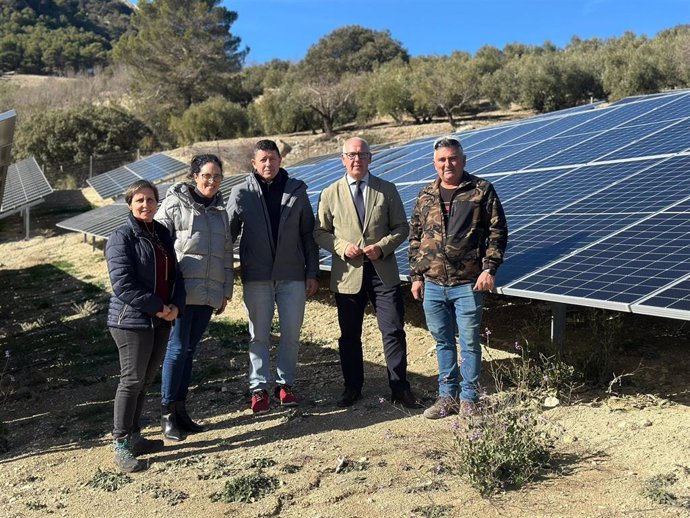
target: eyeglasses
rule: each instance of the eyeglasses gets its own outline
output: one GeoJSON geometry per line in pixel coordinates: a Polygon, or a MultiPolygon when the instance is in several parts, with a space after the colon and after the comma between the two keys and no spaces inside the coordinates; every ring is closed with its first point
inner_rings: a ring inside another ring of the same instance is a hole
{"type": "Polygon", "coordinates": [[[218,182],[222,181],[223,175],[214,175],[203,173],[205,174],[201,174],[197,175],[200,176],[203,180],[208,182],[209,181],[218,182]]]}
{"type": "Polygon", "coordinates": [[[346,152],[348,153],[343,153],[343,156],[350,160],[355,160],[353,159],[358,158],[361,160],[370,158],[371,154],[370,152],[346,152]]]}

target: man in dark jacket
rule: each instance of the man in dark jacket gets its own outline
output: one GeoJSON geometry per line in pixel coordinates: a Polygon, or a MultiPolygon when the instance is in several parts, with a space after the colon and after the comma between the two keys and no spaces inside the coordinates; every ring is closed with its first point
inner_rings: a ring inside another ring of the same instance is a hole
{"type": "Polygon", "coordinates": [[[464,171],[466,159],[459,141],[452,137],[443,137],[434,143],[434,164],[438,178],[419,192],[410,222],[409,251],[413,298],[422,300],[428,328],[437,343],[436,347],[439,370],[439,399],[423,413],[426,418],[435,419],[457,412],[461,406],[471,408],[478,400],[477,388],[481,362],[480,327],[484,292],[493,290],[496,271],[502,262],[507,242],[507,224],[501,204],[491,183],[464,171]],[[458,366],[455,331],[457,325],[461,347],[461,360],[458,366]]]}
{"type": "Polygon", "coordinates": [[[280,167],[282,159],[277,145],[272,140],[260,140],[255,146],[252,164],[254,169],[244,182],[233,189],[227,204],[233,242],[241,232],[240,247],[240,258],[244,305],[248,315],[251,340],[249,349],[250,363],[249,383],[252,394],[251,409],[256,414],[268,412],[270,405],[268,390],[270,382],[269,340],[275,305],[278,309],[280,334],[277,362],[275,395],[282,406],[293,406],[299,404],[292,388],[295,381],[300,332],[303,321],[306,297],[314,295],[318,288],[318,250],[312,234],[314,227],[314,214],[307,195],[307,186],[303,181],[289,177],[288,172],[280,167]]]}

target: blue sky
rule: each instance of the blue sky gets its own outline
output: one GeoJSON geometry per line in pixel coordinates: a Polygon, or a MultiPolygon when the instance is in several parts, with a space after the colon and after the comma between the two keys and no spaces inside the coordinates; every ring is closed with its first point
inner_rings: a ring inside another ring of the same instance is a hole
{"type": "Polygon", "coordinates": [[[412,55],[449,54],[455,49],[473,53],[485,43],[501,48],[511,41],[537,45],[549,40],[562,48],[574,34],[584,39],[594,37],[606,38],[621,35],[628,30],[651,37],[662,29],[690,23],[690,0],[473,0],[444,0],[224,0],[223,5],[239,13],[239,20],[233,25],[232,32],[241,37],[243,44],[251,48],[246,65],[261,63],[277,58],[294,61],[302,59],[309,47],[331,31],[344,25],[358,24],[376,30],[388,30],[412,55]]]}

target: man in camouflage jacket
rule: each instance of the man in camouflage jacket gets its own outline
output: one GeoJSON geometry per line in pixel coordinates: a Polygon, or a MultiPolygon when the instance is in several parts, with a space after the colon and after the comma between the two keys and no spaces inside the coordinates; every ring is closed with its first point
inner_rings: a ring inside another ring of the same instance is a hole
{"type": "Polygon", "coordinates": [[[464,171],[466,159],[459,141],[451,137],[444,137],[434,142],[434,164],[438,178],[419,193],[410,221],[409,250],[413,298],[422,300],[428,328],[436,342],[437,357],[439,368],[439,397],[435,404],[424,412],[425,418],[436,419],[457,412],[461,406],[469,408],[478,401],[477,389],[481,362],[480,327],[484,292],[493,290],[496,271],[502,262],[507,242],[507,224],[501,204],[491,183],[464,171]],[[457,360],[456,325],[461,346],[460,365],[457,360]]]}

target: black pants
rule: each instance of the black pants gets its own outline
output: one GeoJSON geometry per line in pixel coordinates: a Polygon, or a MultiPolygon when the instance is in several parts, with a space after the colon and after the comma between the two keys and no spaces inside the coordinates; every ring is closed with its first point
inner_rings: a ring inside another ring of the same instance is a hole
{"type": "Polygon", "coordinates": [[[367,303],[371,300],[382,336],[390,388],[394,392],[410,389],[406,377],[407,360],[406,355],[406,337],[404,329],[404,305],[400,286],[386,288],[370,262],[365,262],[364,266],[362,287],[357,294],[335,294],[341,336],[339,340],[339,349],[341,364],[345,385],[357,389],[362,389],[364,378],[362,343],[361,338],[364,313],[367,303]]]}
{"type": "Polygon", "coordinates": [[[170,332],[170,323],[155,318],[156,325],[153,329],[137,330],[110,328],[111,334],[118,348],[121,372],[114,403],[114,421],[113,438],[121,438],[127,436],[133,431],[140,431],[140,419],[147,388],[151,383],[160,366],[164,355],[170,332]]]}

